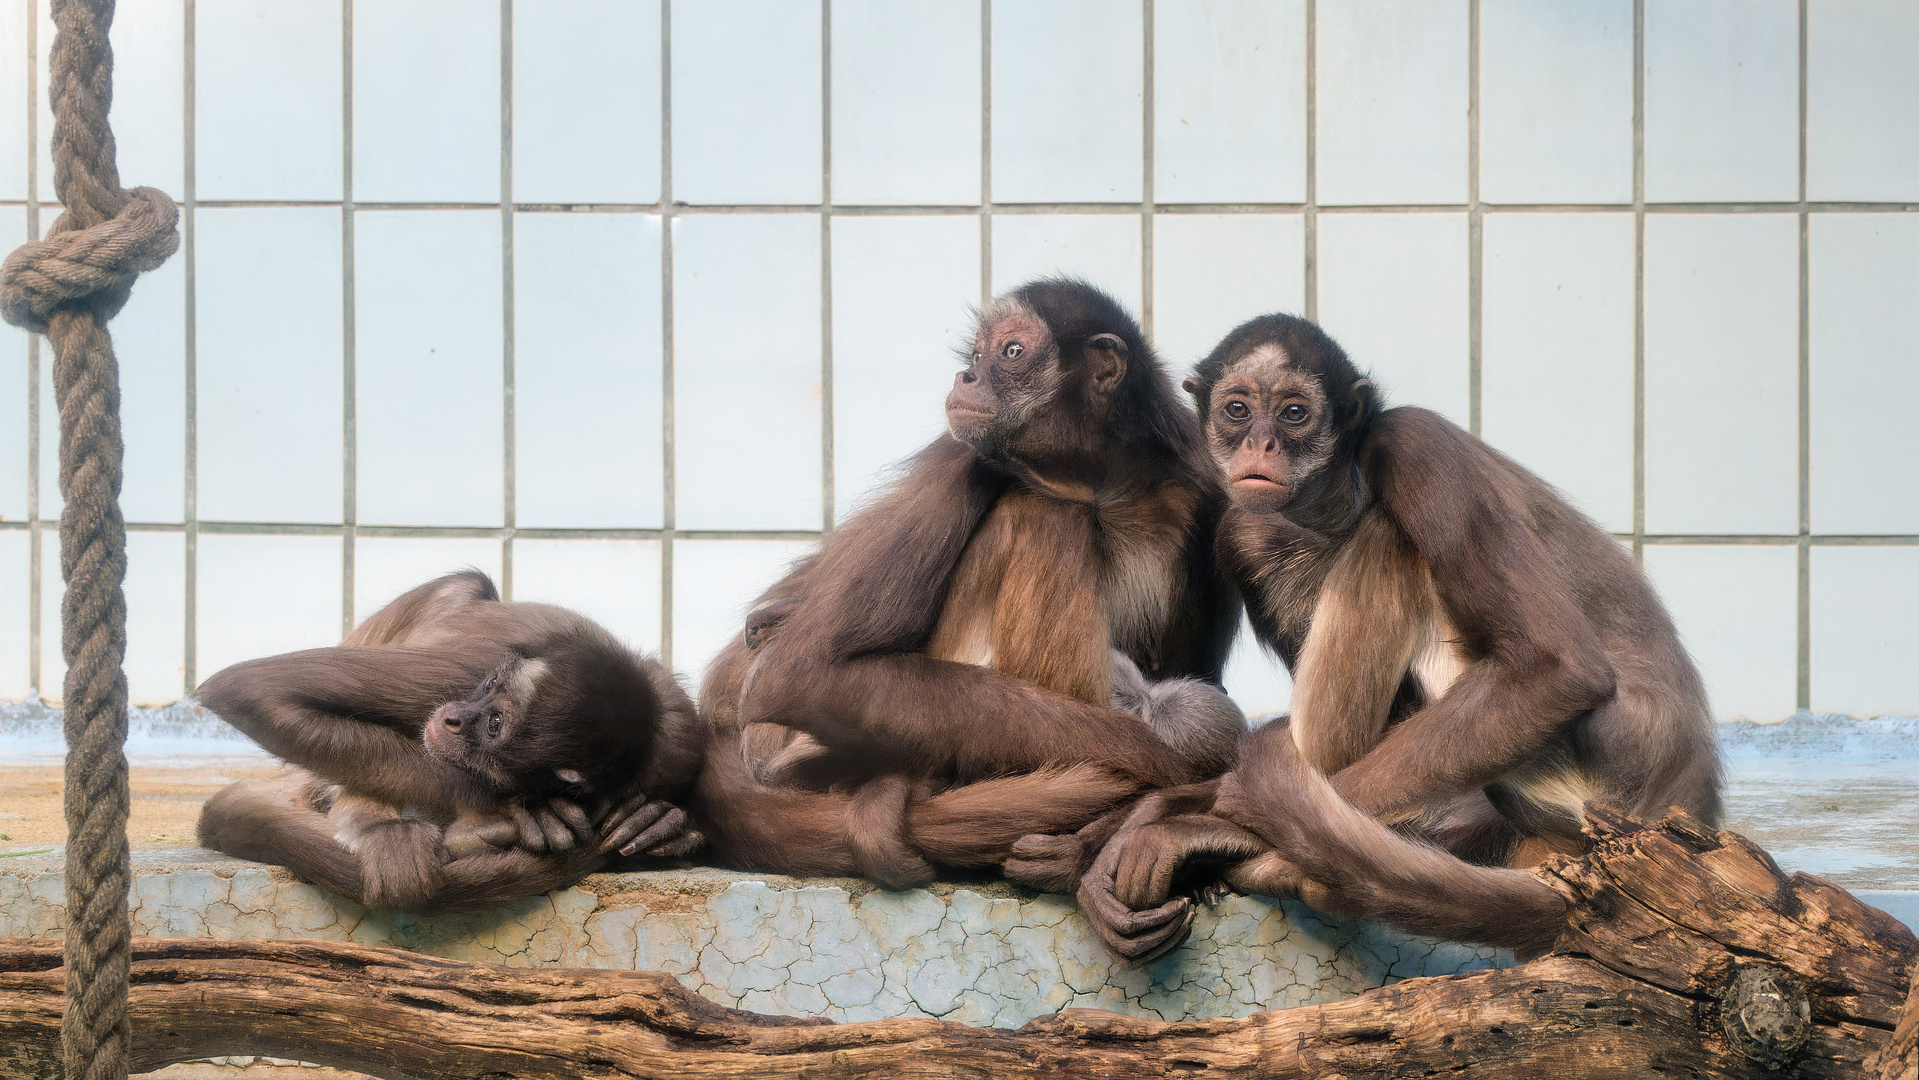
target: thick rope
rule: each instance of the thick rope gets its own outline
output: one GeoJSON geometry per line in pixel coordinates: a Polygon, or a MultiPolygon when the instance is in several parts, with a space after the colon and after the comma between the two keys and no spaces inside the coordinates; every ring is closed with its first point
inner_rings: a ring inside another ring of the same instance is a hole
{"type": "Polygon", "coordinates": [[[122,666],[125,648],[125,529],[118,503],[123,452],[116,362],[105,324],[126,302],[136,275],[159,265],[178,247],[177,211],[169,197],[151,188],[121,189],[108,117],[111,98],[111,51],[108,38],[115,0],[54,0],[50,90],[56,187],[66,210],[41,241],[25,244],[0,264],[0,314],[15,325],[45,333],[54,351],[54,385],[60,420],[59,485],[66,504],[60,521],[61,565],[66,591],[62,611],[63,653],[68,666],[64,689],[66,854],[65,1011],[61,1030],[67,1080],[125,1080],[131,1036],[126,1011],[130,957],[128,816],[129,794],[126,758],[127,692],[122,666]]]}

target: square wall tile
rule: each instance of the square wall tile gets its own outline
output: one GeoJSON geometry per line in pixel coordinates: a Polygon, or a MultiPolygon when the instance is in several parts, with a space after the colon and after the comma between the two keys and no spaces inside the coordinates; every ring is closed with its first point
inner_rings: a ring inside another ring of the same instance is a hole
{"type": "Polygon", "coordinates": [[[353,14],[353,197],[360,202],[460,201],[491,202],[500,199],[501,58],[500,53],[501,17],[497,6],[453,0],[385,0],[356,4],[353,14]]]}
{"type": "Polygon", "coordinates": [[[358,536],[355,541],[354,562],[354,620],[356,625],[407,591],[443,575],[471,568],[484,572],[499,586],[502,579],[503,546],[500,540],[479,538],[406,538],[358,536]]]}
{"type": "Polygon", "coordinates": [[[1645,493],[1648,533],[1793,533],[1797,527],[1797,219],[1791,215],[1658,215],[1648,216],[1645,227],[1645,493]]]}
{"type": "Polygon", "coordinates": [[[1305,0],[1160,0],[1154,6],[1155,109],[1154,198],[1159,203],[1302,202],[1305,194],[1305,0]]]}
{"type": "Polygon", "coordinates": [[[865,498],[898,473],[894,468],[945,431],[944,399],[960,369],[956,357],[969,348],[979,284],[979,222],[971,217],[885,217],[837,217],[832,224],[834,451],[836,518],[843,521],[865,498]]]}
{"type": "Polygon", "coordinates": [[[820,218],[814,215],[714,215],[677,218],[674,223],[675,391],[677,527],[681,529],[820,529],[822,522],[822,432],[820,218]]]}
{"type": "Polygon", "coordinates": [[[832,8],[832,201],[841,204],[976,204],[980,197],[981,103],[981,18],[979,0],[838,0],[832,8]]]}
{"type": "Polygon", "coordinates": [[[515,220],[515,326],[516,524],[525,527],[658,527],[663,523],[660,218],[634,214],[518,214],[515,220]]]}
{"type": "MultiPolygon", "coordinates": [[[[185,541],[183,533],[131,531],[127,535],[127,576],[123,585],[127,608],[126,647],[123,669],[127,679],[130,705],[166,705],[182,698],[184,690],[185,595],[185,541]]],[[[62,700],[67,667],[64,659],[61,617],[64,595],[57,541],[50,533],[43,550],[41,684],[43,698],[62,700]]]]}
{"type": "MultiPolygon", "coordinates": [[[[0,102],[6,103],[0,109],[0,146],[13,148],[0,156],[0,200],[25,200],[28,190],[26,149],[29,145],[27,99],[32,86],[39,81],[27,43],[30,14],[28,0],[0,0],[0,102]]],[[[0,664],[6,663],[5,657],[0,655],[0,664]]]]}
{"type": "Polygon", "coordinates": [[[704,0],[696,4],[675,4],[671,27],[673,199],[698,204],[770,203],[781,204],[818,203],[822,196],[821,141],[821,12],[818,0],[704,0]]]}
{"type": "Polygon", "coordinates": [[[992,10],[992,111],[993,167],[992,197],[995,202],[1135,202],[1142,197],[1144,19],[1139,0],[1000,0],[992,10]]]}
{"type": "Polygon", "coordinates": [[[1576,0],[1570,3],[1542,4],[1525,0],[1481,0],[1481,200],[1497,203],[1593,203],[1632,201],[1633,0],[1576,0]]]}
{"type": "Polygon", "coordinates": [[[1808,6],[1807,77],[1807,197],[1822,200],[1919,201],[1919,77],[1919,8],[1906,0],[1825,0],[1808,6]]]}
{"type": "Polygon", "coordinates": [[[1318,221],[1319,287],[1318,322],[1340,343],[1359,370],[1368,371],[1388,406],[1417,405],[1435,410],[1464,427],[1470,419],[1468,222],[1465,214],[1325,214],[1318,221]]]}
{"type": "Polygon", "coordinates": [[[0,530],[0,698],[23,701],[31,690],[30,667],[30,538],[25,530],[0,530]]]}
{"type": "MultiPolygon", "coordinates": [[[[28,447],[29,431],[29,343],[33,336],[18,328],[7,326],[0,329],[0,521],[21,521],[27,517],[29,469],[28,447]]],[[[10,252],[26,241],[26,215],[23,207],[0,207],[0,248],[10,252]]],[[[43,342],[42,351],[51,351],[43,342]]]]}
{"type": "Polygon", "coordinates": [[[1213,215],[1161,214],[1154,217],[1154,339],[1161,358],[1176,383],[1234,327],[1256,315],[1279,311],[1299,313],[1303,308],[1304,286],[1303,219],[1298,213],[1213,215]]]}
{"type": "Polygon", "coordinates": [[[1634,224],[1631,214],[1560,214],[1506,213],[1485,216],[1482,336],[1482,437],[1554,485],[1606,530],[1630,532],[1633,526],[1634,224]]]}
{"type": "Polygon", "coordinates": [[[1288,672],[1279,658],[1263,649],[1256,639],[1249,622],[1242,618],[1241,627],[1228,658],[1223,677],[1225,689],[1252,723],[1289,712],[1292,683],[1288,672]]]}
{"type": "Polygon", "coordinates": [[[333,200],[341,197],[343,170],[342,0],[281,0],[272,4],[248,0],[195,0],[195,139],[197,196],[202,199],[333,200]]]}
{"type": "Polygon", "coordinates": [[[1719,722],[1742,719],[1762,723],[1776,723],[1795,712],[1797,696],[1797,548],[1790,546],[1645,546],[1644,566],[1679,630],[1682,641],[1705,681],[1712,715],[1719,722]]]}
{"type": "Polygon", "coordinates": [[[661,119],[661,20],[659,0],[519,0],[513,6],[513,198],[520,203],[649,203],[659,199],[661,119]]]}
{"type": "Polygon", "coordinates": [[[1919,666],[1912,661],[1919,653],[1919,623],[1912,615],[1919,607],[1919,547],[1814,547],[1811,553],[1811,708],[1816,712],[1840,713],[1862,718],[1886,715],[1919,717],[1919,666]]]}
{"type": "Polygon", "coordinates": [[[245,659],[337,644],[342,635],[342,541],[339,537],[212,535],[202,533],[198,539],[196,594],[196,678],[202,680],[227,666],[245,659]]]}
{"type": "Polygon", "coordinates": [[[1791,0],[1648,0],[1645,12],[1645,189],[1649,201],[1794,200],[1797,196],[1798,41],[1796,4],[1791,0]]]}
{"type": "Polygon", "coordinates": [[[553,603],[576,611],[600,623],[632,648],[656,654],[661,642],[662,542],[655,540],[560,539],[548,540],[516,539],[513,544],[513,600],[553,603]]]}
{"type": "Polygon", "coordinates": [[[196,214],[198,515],[203,521],[336,522],[342,521],[343,435],[343,290],[341,210],[332,207],[200,209],[196,214]]]}
{"type": "Polygon", "coordinates": [[[1351,0],[1345,3],[1322,5],[1317,12],[1317,198],[1321,204],[1464,203],[1468,197],[1469,11],[1466,0],[1351,0]]]}
{"type": "Polygon", "coordinates": [[[1066,275],[1086,279],[1109,293],[1137,317],[1141,307],[1141,218],[1135,214],[1018,215],[1006,214],[992,217],[992,278],[994,295],[1002,294],[1030,280],[1043,276],[1066,275]]]}
{"type": "Polygon", "coordinates": [[[1908,214],[1816,214],[1810,220],[1810,407],[1811,527],[1815,533],[1919,533],[1919,436],[1911,421],[1912,407],[1919,399],[1919,312],[1912,300],[1919,292],[1919,216],[1908,214]]]}
{"type": "Polygon", "coordinates": [[[358,521],[371,524],[492,526],[502,524],[503,406],[500,215],[492,211],[358,211],[355,219],[357,489],[358,521]]]}
{"type": "Polygon", "coordinates": [[[788,541],[730,540],[676,540],[673,548],[673,637],[670,664],[685,677],[685,685],[696,693],[709,663],[733,636],[741,632],[751,603],[765,590],[781,578],[792,563],[812,551],[814,544],[788,541]]]}
{"type": "MultiPolygon", "coordinates": [[[[126,306],[109,324],[120,375],[122,433],[125,443],[121,508],[126,520],[138,522],[180,522],[184,520],[185,427],[185,259],[177,255],[157,269],[141,275],[126,306]]],[[[55,482],[42,488],[42,517],[50,516],[46,494],[57,491],[58,426],[43,428],[42,463],[55,462],[55,482]]],[[[43,383],[51,390],[52,347],[44,346],[41,351],[48,368],[43,383]]],[[[52,409],[42,409],[43,425],[59,414],[52,409]]]]}

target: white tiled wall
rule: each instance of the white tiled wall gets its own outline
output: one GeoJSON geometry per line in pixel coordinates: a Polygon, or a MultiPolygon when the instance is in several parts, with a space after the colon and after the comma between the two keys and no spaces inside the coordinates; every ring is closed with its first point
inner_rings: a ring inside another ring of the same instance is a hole
{"type": "MultiPolygon", "coordinates": [[[[135,700],[161,701],[234,659],[337,640],[344,625],[424,577],[472,564],[518,597],[571,603],[696,677],[755,593],[935,433],[973,305],[1036,274],[1073,273],[1099,283],[1140,314],[1178,375],[1242,318],[1276,309],[1317,317],[1396,402],[1437,408],[1544,476],[1645,559],[1724,715],[1774,720],[1796,709],[1912,713],[1919,544],[1919,314],[1918,13],[1902,1],[1709,0],[511,0],[380,0],[144,0],[119,5],[114,114],[123,178],[164,188],[186,206],[187,249],[141,284],[113,328],[121,361],[130,542],[128,675],[135,700]]],[[[48,349],[8,330],[0,351],[0,697],[59,692],[57,419],[48,349]]],[[[0,246],[44,233],[55,215],[45,61],[53,36],[47,0],[0,0],[0,246]]],[[[1254,715],[1285,707],[1285,675],[1242,637],[1227,679],[1254,715]]]]}

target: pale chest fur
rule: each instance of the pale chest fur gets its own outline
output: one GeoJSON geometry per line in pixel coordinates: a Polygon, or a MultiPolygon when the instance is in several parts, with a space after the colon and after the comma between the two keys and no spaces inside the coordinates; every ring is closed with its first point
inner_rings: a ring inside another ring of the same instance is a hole
{"type": "Polygon", "coordinates": [[[927,653],[938,658],[986,666],[1104,705],[1110,680],[1108,650],[1117,647],[1150,668],[1186,585],[1185,550],[1195,498],[1175,488],[1096,504],[1056,499],[1024,491],[1009,492],[995,504],[963,554],[927,653]]]}

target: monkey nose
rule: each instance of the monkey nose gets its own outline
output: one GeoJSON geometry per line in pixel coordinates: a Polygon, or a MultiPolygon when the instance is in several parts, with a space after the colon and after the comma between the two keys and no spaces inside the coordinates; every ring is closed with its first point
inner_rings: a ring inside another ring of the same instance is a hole
{"type": "Polygon", "coordinates": [[[466,719],[457,704],[449,703],[438,707],[430,718],[430,722],[440,724],[450,731],[458,732],[466,719]]]}

